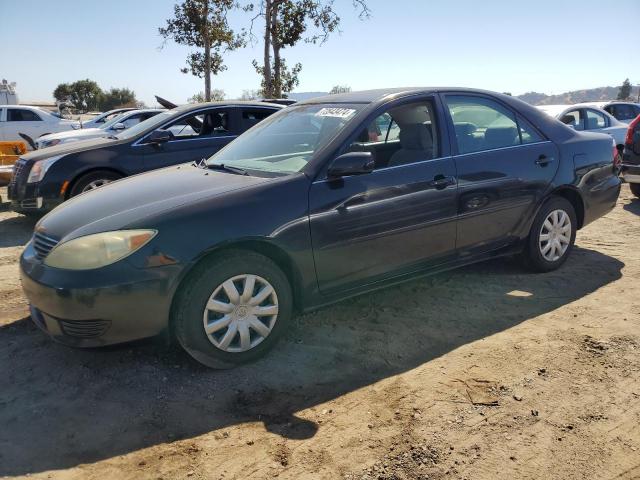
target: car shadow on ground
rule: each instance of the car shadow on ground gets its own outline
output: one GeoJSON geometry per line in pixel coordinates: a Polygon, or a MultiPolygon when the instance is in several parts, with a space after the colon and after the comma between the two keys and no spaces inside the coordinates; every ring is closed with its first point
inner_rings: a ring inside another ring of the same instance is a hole
{"type": "Polygon", "coordinates": [[[633,197],[629,203],[625,203],[622,208],[627,211],[636,215],[640,215],[640,199],[633,197]]]}
{"type": "Polygon", "coordinates": [[[160,444],[194,437],[245,422],[263,422],[266,429],[287,438],[311,438],[323,425],[297,417],[297,413],[381,380],[420,366],[458,347],[492,335],[568,304],[620,278],[624,263],[596,251],[576,248],[563,269],[547,274],[529,274],[512,260],[497,260],[438,275],[366,295],[296,318],[294,330],[268,356],[253,364],[226,371],[213,371],[199,365],[177,349],[156,340],[105,349],[78,350],[54,344],[34,327],[28,318],[0,327],[0,426],[0,475],[18,475],[68,468],[105,459],[160,444]]]}
{"type": "Polygon", "coordinates": [[[28,242],[32,235],[34,226],[39,219],[20,215],[0,220],[0,248],[12,247],[25,245],[28,242]]]}

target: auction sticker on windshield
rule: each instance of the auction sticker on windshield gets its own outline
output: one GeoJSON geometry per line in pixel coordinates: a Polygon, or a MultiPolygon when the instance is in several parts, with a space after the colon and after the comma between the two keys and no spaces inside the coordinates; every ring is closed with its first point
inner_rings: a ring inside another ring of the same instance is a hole
{"type": "Polygon", "coordinates": [[[315,116],[325,117],[329,117],[346,118],[352,115],[356,111],[355,109],[341,108],[323,108],[317,112],[315,116]]]}

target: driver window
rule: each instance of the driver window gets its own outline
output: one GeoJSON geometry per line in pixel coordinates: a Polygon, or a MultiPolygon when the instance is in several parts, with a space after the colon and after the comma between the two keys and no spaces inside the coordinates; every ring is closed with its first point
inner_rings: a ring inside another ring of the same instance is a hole
{"type": "Polygon", "coordinates": [[[405,105],[391,109],[379,116],[365,128],[361,132],[351,145],[348,151],[371,151],[374,155],[377,169],[414,163],[438,157],[437,133],[435,123],[435,111],[429,102],[405,105]]]}

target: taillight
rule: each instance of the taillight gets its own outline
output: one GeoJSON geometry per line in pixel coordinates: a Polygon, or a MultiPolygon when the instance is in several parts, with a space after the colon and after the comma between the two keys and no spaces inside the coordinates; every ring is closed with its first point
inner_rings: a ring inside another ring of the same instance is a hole
{"type": "Polygon", "coordinates": [[[625,144],[630,146],[633,142],[633,136],[635,128],[640,124],[640,115],[638,115],[629,125],[628,129],[627,130],[625,140],[625,144]]]}

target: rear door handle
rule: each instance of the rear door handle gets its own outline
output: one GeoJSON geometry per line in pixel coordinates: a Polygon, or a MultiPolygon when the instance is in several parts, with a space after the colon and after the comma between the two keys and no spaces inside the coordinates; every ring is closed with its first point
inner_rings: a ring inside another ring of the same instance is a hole
{"type": "Polygon", "coordinates": [[[543,154],[538,157],[538,159],[534,162],[538,165],[541,166],[545,166],[549,163],[553,162],[555,158],[551,157],[547,157],[547,156],[543,154]]]}
{"type": "Polygon", "coordinates": [[[434,181],[429,182],[429,186],[439,190],[451,185],[455,185],[455,178],[451,176],[436,175],[433,180],[434,181]]]}

